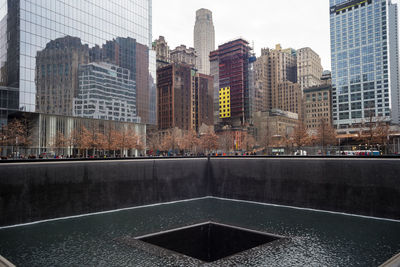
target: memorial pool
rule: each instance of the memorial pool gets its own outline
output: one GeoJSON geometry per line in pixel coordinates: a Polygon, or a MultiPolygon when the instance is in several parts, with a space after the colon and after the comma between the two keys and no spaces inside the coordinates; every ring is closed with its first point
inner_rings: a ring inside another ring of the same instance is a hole
{"type": "Polygon", "coordinates": [[[188,257],[160,254],[123,241],[125,239],[204,222],[211,221],[287,237],[271,245],[263,245],[211,263],[204,263],[205,266],[223,266],[230,265],[253,266],[378,266],[400,251],[400,221],[386,220],[293,208],[206,197],[204,198],[129,209],[100,214],[56,220],[0,229],[0,254],[18,266],[197,266],[199,262],[188,257]]]}

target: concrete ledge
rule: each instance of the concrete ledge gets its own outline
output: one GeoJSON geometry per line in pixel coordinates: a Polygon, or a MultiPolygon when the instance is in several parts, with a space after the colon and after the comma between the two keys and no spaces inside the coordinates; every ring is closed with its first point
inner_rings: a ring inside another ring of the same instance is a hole
{"type": "Polygon", "coordinates": [[[397,254],[386,262],[383,264],[379,266],[381,267],[400,267],[400,254],[397,254]]]}
{"type": "Polygon", "coordinates": [[[0,255],[0,267],[15,267],[15,265],[10,262],[6,259],[0,255]]]}

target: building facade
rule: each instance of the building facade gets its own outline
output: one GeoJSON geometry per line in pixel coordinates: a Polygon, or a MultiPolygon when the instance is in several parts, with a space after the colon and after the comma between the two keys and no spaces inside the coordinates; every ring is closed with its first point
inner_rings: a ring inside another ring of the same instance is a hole
{"type": "Polygon", "coordinates": [[[265,146],[269,146],[278,145],[283,139],[287,139],[291,137],[293,133],[299,122],[297,113],[288,112],[277,109],[274,109],[266,111],[259,111],[254,113],[254,136],[258,144],[265,146]]]}
{"type": "Polygon", "coordinates": [[[321,123],[324,123],[324,125],[332,125],[332,116],[331,93],[331,84],[324,84],[326,85],[321,85],[304,89],[304,123],[307,128],[310,132],[316,133],[319,128],[321,127],[321,123]]]}
{"type": "Polygon", "coordinates": [[[273,109],[279,109],[290,112],[301,114],[302,102],[301,103],[302,95],[300,86],[297,82],[297,63],[296,54],[294,49],[282,49],[280,45],[277,45],[275,49],[270,49],[266,48],[261,50],[261,56],[257,60],[255,64],[256,97],[255,103],[257,103],[257,111],[265,111],[273,109]]]}
{"type": "Polygon", "coordinates": [[[319,55],[309,47],[305,47],[307,48],[302,48],[297,50],[297,79],[303,93],[305,88],[316,86],[320,84],[323,71],[323,68],[321,64],[321,59],[319,55]]]}
{"type": "MultiPolygon", "coordinates": [[[[127,122],[104,120],[67,116],[27,112],[16,112],[11,114],[9,120],[27,120],[27,127],[26,131],[29,132],[28,138],[30,142],[28,146],[18,148],[14,147],[6,147],[1,151],[0,155],[4,156],[15,155],[16,150],[20,150],[20,154],[40,156],[43,153],[51,155],[77,156],[79,154],[84,157],[85,151],[93,153],[93,149],[79,149],[79,144],[76,140],[81,138],[84,129],[107,136],[113,133],[110,132],[125,132],[134,133],[138,138],[144,150],[146,146],[146,124],[142,124],[127,122]],[[63,141],[60,142],[59,135],[62,136],[63,141]]],[[[138,156],[146,152],[135,149],[131,149],[113,148],[120,151],[122,156],[138,156]]],[[[97,151],[97,155],[102,154],[106,151],[97,151]]]]}
{"type": "Polygon", "coordinates": [[[19,109],[18,100],[19,98],[18,93],[18,89],[10,87],[6,87],[0,86],[0,129],[7,124],[7,119],[8,115],[17,112],[19,109]]]}
{"type": "Polygon", "coordinates": [[[351,129],[358,129],[369,120],[381,120],[397,124],[399,123],[399,93],[398,50],[397,5],[388,0],[347,1],[341,0],[330,0],[330,22],[332,69],[332,84],[333,122],[335,127],[342,131],[351,131],[351,129]]]}
{"type": "Polygon", "coordinates": [[[136,115],[136,98],[135,81],[130,78],[130,70],[106,63],[91,63],[79,67],[78,77],[79,87],[77,95],[74,99],[74,103],[73,116],[106,120],[111,120],[129,122],[140,122],[136,115]]]}
{"type": "MultiPolygon", "coordinates": [[[[70,37],[79,38],[83,46],[87,46],[93,53],[93,60],[97,62],[101,55],[100,46],[104,48],[109,40],[117,50],[112,51],[111,46],[107,58],[111,60],[114,52],[115,62],[109,62],[118,66],[129,69],[136,82],[138,115],[147,123],[155,123],[155,110],[149,111],[150,106],[155,108],[155,86],[151,84],[155,79],[151,65],[155,65],[155,57],[150,52],[152,36],[152,0],[127,0],[108,3],[104,2],[98,3],[87,2],[83,3],[63,0],[47,1],[39,1],[17,0],[13,1],[1,0],[0,25],[0,43],[3,48],[0,52],[1,86],[17,89],[19,93],[18,105],[20,110],[35,112],[37,104],[42,100],[38,98],[37,70],[41,71],[42,66],[38,64],[37,59],[38,55],[45,50],[47,45],[58,39],[70,37]],[[124,47],[135,45],[136,52],[133,56],[129,50],[124,47]],[[154,59],[154,64],[150,61],[154,59]]],[[[62,64],[65,72],[65,64],[78,62],[68,59],[58,59],[57,73],[52,63],[50,67],[51,73],[57,75],[54,79],[54,83],[64,81],[64,77],[59,74],[59,65],[62,64]]],[[[64,107],[69,106],[62,103],[64,99],[55,98],[51,101],[49,96],[48,105],[53,105],[55,100],[57,107],[48,109],[66,115],[69,111],[64,113],[64,107]]],[[[62,85],[53,86],[49,88],[50,83],[40,82],[44,87],[55,91],[64,89],[62,85]]],[[[79,67],[67,65],[68,72],[75,70],[79,67]]]]}
{"type": "Polygon", "coordinates": [[[214,51],[210,53],[209,61],[210,59],[210,74],[213,78],[213,86],[214,90],[213,95],[213,111],[214,123],[218,123],[220,120],[220,116],[219,111],[220,107],[219,96],[220,92],[219,81],[219,64],[218,51],[214,51]]]}
{"type": "Polygon", "coordinates": [[[164,36],[159,36],[159,38],[154,41],[152,45],[154,50],[156,54],[157,69],[168,65],[171,61],[170,60],[170,49],[167,42],[166,41],[164,36]]]}
{"type": "Polygon", "coordinates": [[[49,42],[43,50],[37,52],[36,61],[36,76],[35,78],[37,91],[36,92],[36,111],[40,113],[55,114],[69,116],[73,116],[73,98],[77,96],[79,86],[78,77],[78,69],[81,64],[88,64],[90,60],[89,57],[89,47],[83,44],[79,38],[67,36],[49,42]]]}
{"type": "Polygon", "coordinates": [[[193,67],[183,63],[173,63],[157,70],[157,76],[158,124],[158,130],[164,130],[171,129],[176,127],[184,131],[193,130],[198,131],[203,123],[209,126],[213,125],[213,100],[212,96],[213,92],[213,81],[211,76],[198,73],[193,67]]]}
{"type": "Polygon", "coordinates": [[[188,48],[184,45],[180,45],[170,52],[170,58],[172,62],[177,63],[184,63],[194,68],[196,67],[196,59],[197,57],[196,52],[194,48],[188,48]]]}
{"type": "Polygon", "coordinates": [[[279,109],[281,110],[299,114],[300,118],[302,115],[302,93],[299,84],[286,81],[278,84],[278,91],[273,95],[273,99],[272,101],[274,109],[279,109]]]}
{"type": "Polygon", "coordinates": [[[214,114],[213,95],[214,91],[213,82],[213,77],[203,74],[196,72],[194,80],[194,87],[192,87],[192,122],[193,120],[192,127],[196,132],[199,132],[202,125],[213,126],[214,124],[214,114]]]}
{"type": "Polygon", "coordinates": [[[217,110],[221,111],[216,119],[215,123],[222,127],[226,125],[234,127],[241,127],[251,122],[253,98],[254,82],[252,73],[253,69],[254,58],[248,42],[243,39],[237,39],[219,46],[218,49],[210,54],[211,67],[213,71],[211,74],[218,82],[214,81],[214,108],[218,107],[217,110]],[[229,103],[221,99],[221,93],[229,91],[229,103]],[[226,112],[229,108],[229,117],[226,112]]]}
{"type": "Polygon", "coordinates": [[[196,65],[199,72],[205,74],[210,74],[210,63],[209,58],[210,52],[215,51],[215,33],[212,16],[212,11],[205,9],[200,9],[196,11],[196,20],[194,28],[194,48],[197,53],[198,57],[197,63],[196,65]]]}
{"type": "Polygon", "coordinates": [[[327,85],[327,84],[332,85],[332,78],[331,71],[325,70],[322,75],[321,79],[321,83],[327,85]]]}

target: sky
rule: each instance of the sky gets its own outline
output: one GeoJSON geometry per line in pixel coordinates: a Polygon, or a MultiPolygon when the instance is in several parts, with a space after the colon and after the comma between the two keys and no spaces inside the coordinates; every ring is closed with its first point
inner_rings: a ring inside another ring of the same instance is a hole
{"type": "MultiPolygon", "coordinates": [[[[215,30],[216,46],[237,38],[242,37],[254,45],[254,51],[258,57],[261,52],[261,48],[274,48],[276,44],[281,44],[283,48],[290,48],[298,49],[304,47],[309,47],[319,54],[325,71],[330,69],[329,0],[321,0],[237,0],[153,0],[153,39],[157,39],[160,35],[164,36],[171,49],[182,44],[193,47],[193,32],[195,21],[195,11],[201,8],[206,8],[212,11],[215,30]]],[[[398,3],[400,0],[395,0],[391,2],[398,3]]]]}

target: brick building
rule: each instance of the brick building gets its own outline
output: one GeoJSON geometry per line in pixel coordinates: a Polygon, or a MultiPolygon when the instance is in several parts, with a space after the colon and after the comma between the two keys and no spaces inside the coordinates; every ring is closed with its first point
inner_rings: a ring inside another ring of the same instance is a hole
{"type": "Polygon", "coordinates": [[[304,121],[306,126],[308,130],[316,132],[323,122],[330,125],[332,124],[332,112],[331,97],[332,89],[330,84],[326,84],[317,86],[304,89],[304,115],[305,113],[304,121]]]}
{"type": "Polygon", "coordinates": [[[195,69],[186,64],[178,63],[173,63],[157,70],[157,88],[158,110],[158,130],[165,130],[177,127],[183,130],[193,130],[198,131],[202,124],[213,125],[212,78],[210,76],[197,73],[195,69]]]}
{"type": "Polygon", "coordinates": [[[295,113],[301,114],[301,109],[302,105],[301,98],[301,91],[300,86],[297,82],[297,63],[295,50],[291,49],[282,49],[280,45],[277,45],[275,49],[270,49],[266,48],[261,50],[261,56],[257,60],[255,64],[255,77],[257,88],[256,96],[258,96],[254,103],[258,103],[254,110],[257,111],[264,111],[272,109],[279,109],[295,113]]]}

